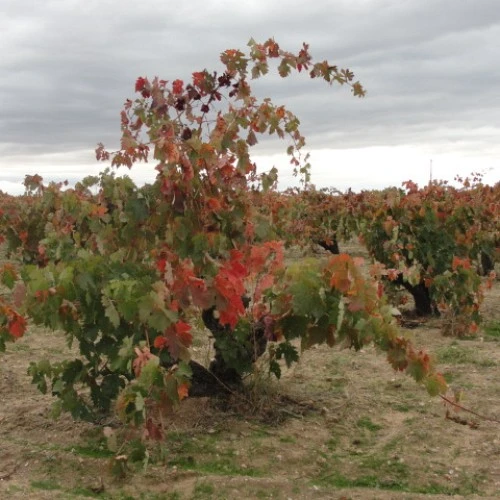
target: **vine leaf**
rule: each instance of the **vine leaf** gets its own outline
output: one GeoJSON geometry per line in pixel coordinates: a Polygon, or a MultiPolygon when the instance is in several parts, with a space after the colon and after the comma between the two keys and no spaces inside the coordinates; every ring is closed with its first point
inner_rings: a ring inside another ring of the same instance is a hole
{"type": "Polygon", "coordinates": [[[115,328],[119,326],[120,322],[120,317],[118,312],[115,306],[110,298],[104,295],[102,297],[102,302],[105,309],[105,316],[109,319],[111,323],[115,328]]]}
{"type": "Polygon", "coordinates": [[[26,330],[27,324],[25,319],[20,315],[15,312],[13,318],[9,322],[8,328],[9,332],[13,337],[18,338],[22,337],[26,330]]]}

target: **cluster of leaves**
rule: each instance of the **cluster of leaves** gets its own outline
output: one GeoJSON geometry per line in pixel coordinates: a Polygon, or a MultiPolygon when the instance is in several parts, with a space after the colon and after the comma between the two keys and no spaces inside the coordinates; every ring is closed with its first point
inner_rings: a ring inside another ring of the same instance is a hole
{"type": "MultiPolygon", "coordinates": [[[[3,248],[14,247],[21,242],[28,246],[28,232],[22,232],[17,236],[10,225],[11,220],[14,219],[14,228],[18,225],[21,220],[19,213],[22,209],[23,203],[16,197],[7,194],[0,191],[0,226],[2,230],[0,232],[0,244],[3,248]],[[16,243],[10,241],[15,237],[16,243]]],[[[3,289],[0,295],[0,352],[4,351],[6,347],[6,342],[22,337],[26,330],[26,320],[17,310],[16,306],[3,289]]],[[[0,268],[0,283],[6,288],[12,290],[19,277],[16,267],[11,263],[2,261],[0,268]]]]}
{"type": "Polygon", "coordinates": [[[36,196],[40,194],[38,190],[42,179],[39,175],[26,176],[25,181],[26,195],[17,197],[5,195],[2,196],[2,205],[0,211],[0,222],[2,230],[0,237],[1,244],[5,244],[5,248],[8,256],[10,256],[15,252],[18,259],[24,263],[38,262],[38,242],[43,238],[45,223],[46,219],[42,218],[48,215],[38,211],[34,205],[36,196]]]}
{"type": "MultiPolygon", "coordinates": [[[[434,182],[422,188],[411,182],[404,183],[405,189],[392,188],[379,192],[349,193],[346,197],[347,210],[355,230],[375,261],[385,265],[384,273],[391,285],[405,288],[414,298],[417,313],[421,315],[445,314],[446,333],[461,335],[475,331],[480,320],[479,307],[482,300],[481,280],[477,274],[485,253],[493,263],[497,255],[500,226],[500,190],[498,185],[493,187],[476,182],[472,186],[466,179],[461,188],[455,188],[443,182],[434,182]]],[[[494,276],[493,271],[489,276],[490,281],[494,276]]]]}
{"type": "Polygon", "coordinates": [[[436,301],[440,313],[444,315],[443,328],[443,334],[462,336],[476,333],[478,326],[481,321],[480,306],[483,299],[483,292],[480,278],[476,271],[471,268],[470,260],[454,257],[451,270],[447,270],[434,278],[430,287],[430,294],[436,301]]]}
{"type": "MultiPolygon", "coordinates": [[[[260,193],[255,202],[273,221],[273,228],[287,244],[309,244],[314,241],[334,253],[339,253],[338,240],[346,240],[357,234],[366,246],[374,261],[384,266],[383,272],[389,292],[403,288],[414,297],[416,314],[425,315],[440,314],[444,316],[444,330],[446,334],[464,335],[475,331],[480,321],[479,307],[482,300],[481,280],[478,272],[488,276],[487,286],[494,276],[494,263],[500,259],[500,187],[483,185],[480,174],[474,174],[472,179],[457,179],[463,185],[458,189],[444,182],[434,182],[422,188],[411,182],[404,183],[405,189],[391,188],[381,191],[348,192],[343,194],[333,190],[316,190],[312,185],[300,190],[289,190],[283,193],[270,192],[260,193]]],[[[407,300],[407,295],[399,295],[401,300],[407,300]]]]}
{"type": "Polygon", "coordinates": [[[332,253],[339,254],[340,250],[338,245],[339,241],[348,241],[352,235],[351,219],[348,215],[344,195],[335,189],[316,189],[314,185],[308,184],[303,189],[291,188],[283,192],[271,191],[254,193],[255,203],[271,222],[271,226],[280,240],[284,241],[286,245],[304,245],[319,244],[332,253]]]}
{"type": "Polygon", "coordinates": [[[340,343],[346,347],[358,350],[368,344],[373,344],[381,350],[385,351],[389,362],[395,370],[404,371],[413,376],[417,381],[425,384],[430,394],[435,395],[446,390],[446,383],[440,374],[434,372],[431,358],[422,351],[417,352],[408,340],[402,337],[392,317],[392,307],[387,303],[381,286],[365,275],[362,259],[354,259],[346,254],[340,254],[326,259],[305,259],[288,267],[284,273],[282,280],[284,286],[280,294],[272,297],[273,301],[272,313],[273,333],[279,340],[284,339],[275,349],[271,350],[271,370],[280,375],[280,368],[276,360],[284,358],[288,364],[296,359],[297,353],[290,341],[296,338],[301,338],[301,348],[306,349],[317,344],[326,343],[330,346],[340,343]]]}
{"type": "MultiPolygon", "coordinates": [[[[97,158],[118,167],[155,159],[157,174],[154,184],[138,188],[128,177],[118,178],[107,170],[99,177],[88,177],[72,188],[57,184],[44,185],[38,176],[26,178],[27,193],[1,221],[0,229],[7,239],[10,256],[19,258],[21,282],[4,270],[4,283],[10,284],[20,312],[29,316],[35,324],[65,330],[69,343],[77,340],[80,357],[55,364],[45,360],[30,365],[30,373],[42,392],[49,390],[59,398],[59,408],[81,418],[95,419],[101,411],[108,411],[115,400],[118,413],[126,422],[143,425],[146,438],[162,438],[162,415],[187,395],[194,377],[190,351],[193,324],[201,317],[215,336],[215,349],[224,369],[242,373],[251,369],[254,358],[248,348],[252,333],[259,329],[269,347],[269,371],[279,377],[281,358],[288,364],[298,359],[298,352],[290,341],[300,336],[303,349],[324,341],[331,345],[339,340],[356,349],[371,341],[388,352],[392,366],[410,373],[433,393],[445,390],[444,381],[435,373],[427,355],[415,351],[407,339],[400,338],[374,278],[363,278],[358,264],[345,255],[326,261],[284,268],[283,242],[275,239],[282,232],[270,213],[258,209],[254,194],[274,191],[276,170],[258,176],[248,153],[260,133],[289,137],[291,162],[307,183],[309,166],[300,162],[300,150],[304,143],[297,118],[284,107],[254,97],[248,80],[267,74],[271,60],[276,60],[280,76],[287,76],[292,69],[331,82],[350,85],[355,96],[365,94],[350,72],[324,62],[313,63],[306,44],[296,55],[282,50],[273,39],[259,45],[251,39],[249,56],[238,50],[228,50],[221,54],[224,72],[194,72],[190,82],[140,78],[136,81],[137,100],[128,100],[121,114],[121,150],[111,153],[99,144],[97,158]],[[37,220],[36,231],[25,225],[37,220]]],[[[7,304],[0,314],[6,333],[15,337],[22,333],[20,314],[7,304]]]]}
{"type": "MultiPolygon", "coordinates": [[[[0,297],[0,352],[5,350],[5,343],[7,341],[19,338],[23,336],[27,328],[26,320],[16,309],[14,305],[6,301],[4,297],[0,297]]],[[[10,264],[4,264],[0,269],[0,282],[5,286],[12,289],[18,277],[16,269],[10,264]]]]}

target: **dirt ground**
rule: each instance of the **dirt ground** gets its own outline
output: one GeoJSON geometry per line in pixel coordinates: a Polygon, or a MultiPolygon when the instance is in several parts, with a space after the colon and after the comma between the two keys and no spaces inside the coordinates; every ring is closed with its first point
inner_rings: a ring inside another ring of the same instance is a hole
{"type": "MultiPolygon", "coordinates": [[[[167,442],[149,450],[149,459],[130,464],[119,476],[111,470],[112,459],[105,443],[102,427],[74,421],[65,414],[57,420],[51,419],[52,396],[40,394],[26,373],[29,361],[65,359],[69,354],[62,334],[35,328],[0,356],[0,498],[58,499],[81,498],[128,499],[389,499],[500,498],[500,331],[483,329],[475,339],[461,340],[440,336],[438,321],[430,321],[406,332],[440,359],[439,367],[454,390],[463,392],[462,404],[490,420],[462,411],[445,418],[447,412],[440,398],[431,398],[408,377],[392,371],[383,355],[368,347],[360,352],[320,347],[305,352],[299,364],[287,371],[280,382],[269,385],[258,380],[245,396],[223,406],[205,399],[188,399],[171,420],[167,442]]],[[[484,309],[487,324],[500,325],[500,282],[486,296],[484,309]]]]}

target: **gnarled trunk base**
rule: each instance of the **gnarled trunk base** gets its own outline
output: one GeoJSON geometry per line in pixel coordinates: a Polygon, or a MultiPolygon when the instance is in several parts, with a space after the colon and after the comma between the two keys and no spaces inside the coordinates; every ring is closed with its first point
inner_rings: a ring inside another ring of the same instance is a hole
{"type": "Polygon", "coordinates": [[[413,285],[404,280],[401,273],[394,282],[396,284],[404,287],[413,297],[415,305],[415,314],[420,317],[431,316],[438,316],[439,313],[431,299],[429,289],[424,283],[418,283],[417,285],[413,285]]]}
{"type": "MultiPolygon", "coordinates": [[[[202,312],[202,318],[205,325],[211,332],[214,338],[215,357],[207,368],[194,361],[189,361],[192,372],[192,382],[189,394],[193,397],[208,397],[228,394],[242,389],[244,369],[238,370],[227,362],[227,357],[231,358],[236,366],[251,368],[252,364],[265,352],[267,345],[264,326],[260,323],[254,324],[246,339],[236,339],[229,327],[221,325],[214,315],[215,307],[202,312]]],[[[245,306],[248,306],[248,300],[244,299],[245,306]]]]}
{"type": "Polygon", "coordinates": [[[322,247],[324,249],[332,253],[332,254],[339,255],[340,251],[337,239],[334,237],[328,244],[325,240],[315,241],[315,243],[322,247]]]}

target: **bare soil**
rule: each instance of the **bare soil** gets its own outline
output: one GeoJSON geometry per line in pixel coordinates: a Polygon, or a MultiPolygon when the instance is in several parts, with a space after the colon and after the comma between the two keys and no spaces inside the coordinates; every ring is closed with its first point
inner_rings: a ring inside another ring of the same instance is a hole
{"type": "MultiPolygon", "coordinates": [[[[439,366],[453,389],[463,393],[462,404],[489,420],[464,411],[447,413],[441,398],[432,398],[410,378],[392,371],[384,357],[370,348],[358,352],[320,347],[305,352],[299,364],[286,372],[280,382],[269,384],[264,374],[252,383],[248,393],[225,402],[189,398],[171,418],[167,440],[160,446],[149,448],[150,458],[124,467],[123,474],[112,473],[112,458],[103,439],[103,426],[74,421],[65,414],[57,420],[51,419],[52,396],[39,394],[26,372],[30,361],[65,359],[69,357],[63,334],[34,327],[0,357],[0,498],[58,499],[81,498],[128,499],[239,499],[268,498],[291,499],[391,499],[500,498],[500,337],[481,330],[476,338],[463,340],[441,336],[437,319],[407,331],[417,344],[440,356],[439,366]]],[[[486,324],[500,321],[500,282],[487,295],[484,307],[486,324]]]]}

